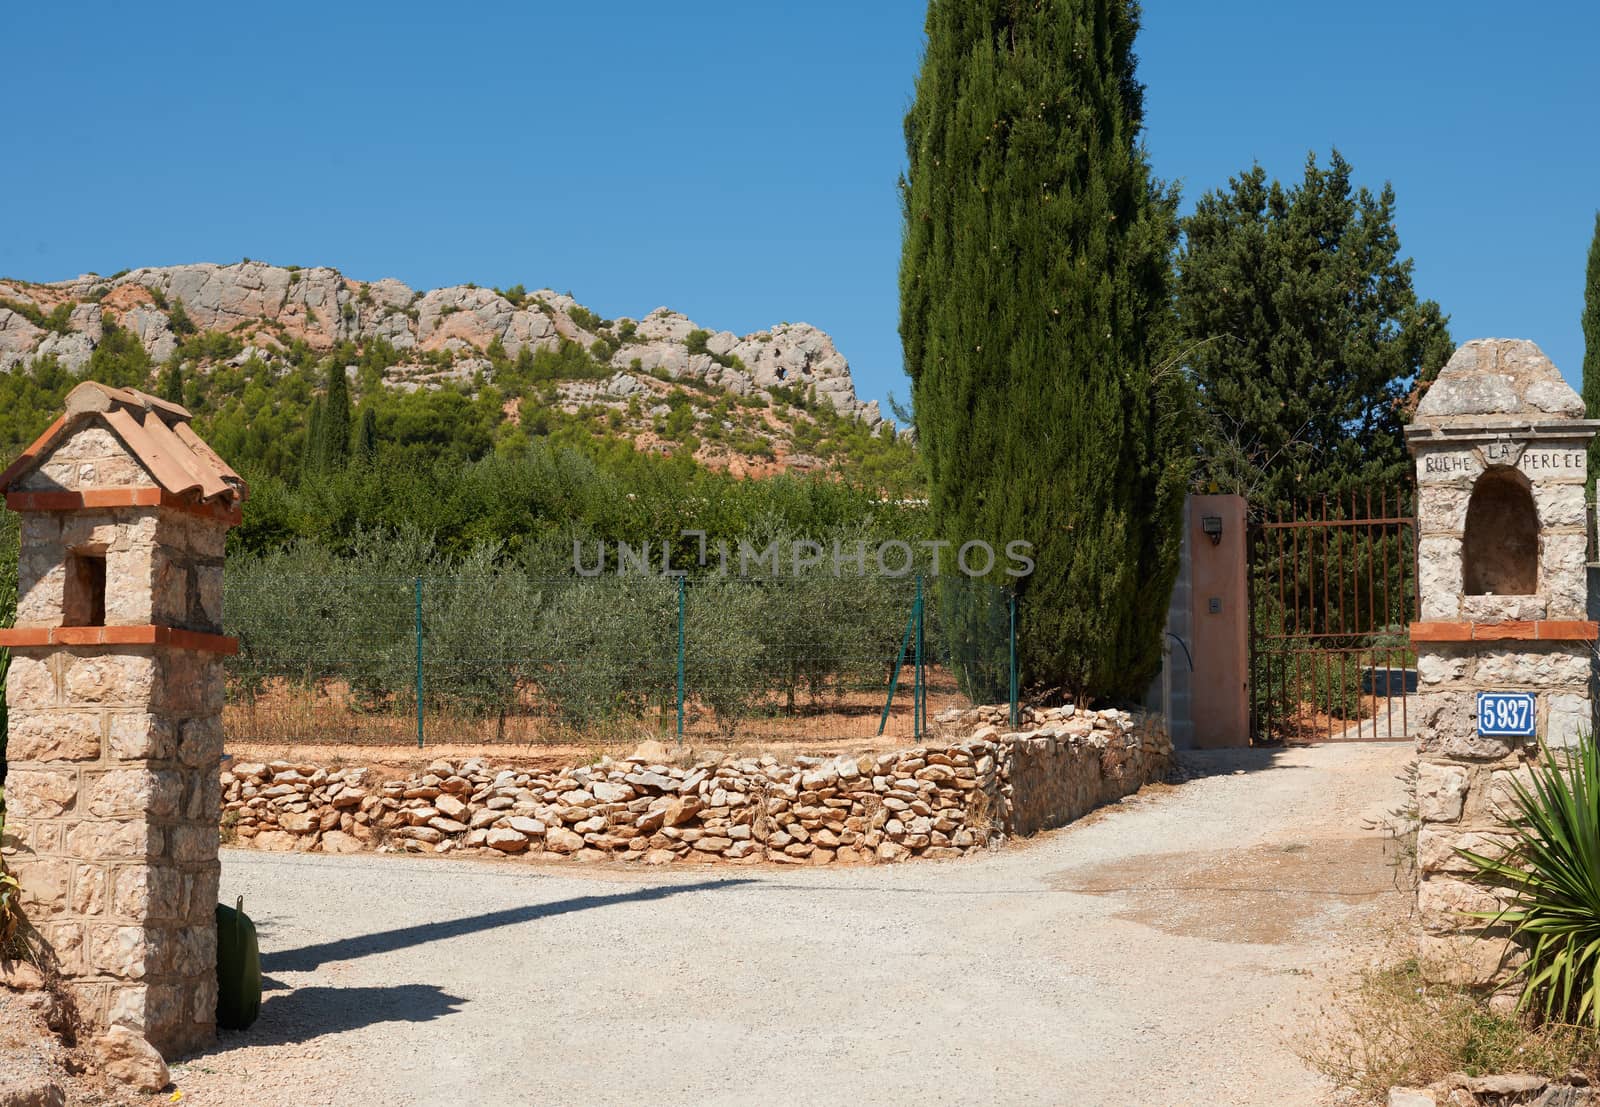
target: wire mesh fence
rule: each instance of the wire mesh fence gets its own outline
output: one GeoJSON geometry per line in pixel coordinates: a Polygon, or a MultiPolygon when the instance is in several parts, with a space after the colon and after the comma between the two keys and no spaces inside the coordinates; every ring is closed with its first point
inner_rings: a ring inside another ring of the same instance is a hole
{"type": "Polygon", "coordinates": [[[481,576],[365,577],[351,566],[310,577],[249,571],[229,577],[226,621],[241,650],[230,662],[226,725],[231,741],[284,744],[450,744],[594,742],[607,736],[762,741],[914,740],[943,707],[1015,699],[1014,598],[1008,590],[969,578],[786,577],[769,579],[636,576],[541,579],[510,572],[481,576]]]}

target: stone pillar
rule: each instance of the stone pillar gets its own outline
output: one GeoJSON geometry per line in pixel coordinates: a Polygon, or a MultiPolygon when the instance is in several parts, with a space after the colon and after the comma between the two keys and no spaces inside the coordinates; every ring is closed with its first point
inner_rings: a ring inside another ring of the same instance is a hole
{"type": "Polygon", "coordinates": [[[1417,464],[1419,621],[1410,628],[1419,673],[1418,862],[1418,957],[1424,972],[1435,981],[1488,988],[1502,980],[1516,956],[1503,931],[1484,927],[1461,913],[1497,909],[1497,899],[1467,880],[1471,868],[1454,853],[1458,847],[1492,855],[1502,843],[1509,795],[1504,782],[1539,757],[1538,737],[1560,752],[1593,728],[1589,674],[1596,627],[1587,610],[1585,496],[1586,448],[1600,423],[1583,419],[1584,404],[1533,342],[1480,339],[1460,347],[1421,402],[1405,438],[1417,464]],[[1490,720],[1478,720],[1479,692],[1531,693],[1534,736],[1495,735],[1490,720]]]}
{"type": "Polygon", "coordinates": [[[22,514],[17,623],[0,640],[13,653],[7,683],[9,722],[6,859],[20,880],[24,911],[64,978],[90,1032],[121,1024],[140,1033],[169,1057],[197,1048],[213,1037],[216,999],[216,906],[224,680],[221,659],[235,644],[220,634],[224,542],[246,488],[190,430],[186,411],[140,393],[84,384],[69,397],[67,413],[0,479],[8,506],[22,514]]]}

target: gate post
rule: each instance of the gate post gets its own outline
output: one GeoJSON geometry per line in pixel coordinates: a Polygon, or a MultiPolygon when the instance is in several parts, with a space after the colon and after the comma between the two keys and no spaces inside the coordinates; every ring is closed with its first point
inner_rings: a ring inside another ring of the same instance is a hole
{"type": "Polygon", "coordinates": [[[1499,900],[1468,880],[1472,867],[1455,853],[1457,847],[1493,852],[1510,815],[1508,780],[1539,757],[1539,737],[1557,754],[1592,728],[1589,680],[1596,628],[1587,611],[1585,490],[1586,450],[1600,423],[1583,419],[1584,404],[1532,341],[1485,339],[1460,346],[1422,400],[1405,437],[1417,468],[1418,621],[1410,628],[1419,677],[1417,890],[1418,960],[1424,974],[1435,981],[1487,989],[1501,982],[1518,955],[1503,931],[1462,913],[1498,910],[1499,900]]]}
{"type": "Polygon", "coordinates": [[[202,1046],[213,1037],[217,991],[215,911],[217,898],[224,655],[237,645],[221,635],[224,541],[246,495],[245,485],[192,431],[187,410],[143,393],[83,382],[67,397],[65,414],[0,477],[8,508],[22,513],[16,626],[0,633],[0,646],[10,646],[6,857],[19,879],[24,912],[71,992],[86,1030],[97,1032],[117,1024],[138,1032],[169,1057],[202,1046]]]}
{"type": "Polygon", "coordinates": [[[1249,539],[1246,498],[1236,495],[1190,495],[1186,510],[1186,550],[1190,558],[1191,644],[1190,704],[1195,749],[1248,747],[1250,740],[1249,700],[1247,555],[1249,539]]]}

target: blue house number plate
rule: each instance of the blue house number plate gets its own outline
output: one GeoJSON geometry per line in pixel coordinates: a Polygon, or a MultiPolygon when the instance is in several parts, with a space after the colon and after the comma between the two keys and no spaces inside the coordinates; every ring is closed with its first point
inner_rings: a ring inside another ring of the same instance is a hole
{"type": "Polygon", "coordinates": [[[1483,736],[1531,736],[1535,734],[1534,719],[1534,695],[1530,693],[1478,692],[1477,697],[1477,732],[1483,736]]]}

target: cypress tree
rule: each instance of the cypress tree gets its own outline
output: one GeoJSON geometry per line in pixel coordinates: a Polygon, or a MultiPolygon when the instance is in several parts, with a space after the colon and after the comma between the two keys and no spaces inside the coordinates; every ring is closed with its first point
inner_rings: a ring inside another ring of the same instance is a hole
{"type": "Polygon", "coordinates": [[[364,468],[369,468],[376,463],[378,447],[377,424],[375,410],[370,405],[362,408],[356,436],[354,455],[355,463],[364,468]]]}
{"type": "Polygon", "coordinates": [[[305,474],[313,474],[324,469],[323,440],[324,407],[322,397],[317,397],[313,402],[307,424],[302,461],[302,469],[305,474]]]}
{"type": "Polygon", "coordinates": [[[341,469],[348,463],[351,438],[351,419],[347,375],[336,357],[328,366],[325,403],[321,427],[321,464],[328,469],[341,469]]]}
{"type": "Polygon", "coordinates": [[[1144,93],[1134,74],[1139,8],[1128,0],[930,0],[926,23],[927,45],[905,129],[909,167],[901,186],[905,227],[900,279],[901,332],[936,528],[946,540],[1031,541],[1037,569],[1020,582],[1020,655],[1030,683],[1067,687],[1080,696],[1138,696],[1160,664],[1161,630],[1176,565],[1182,504],[1189,473],[1189,392],[1181,373],[1157,368],[1153,354],[1170,328],[1170,254],[1176,240],[1176,194],[1153,180],[1140,140],[1144,93]]]}
{"type": "Polygon", "coordinates": [[[182,364],[175,355],[165,366],[158,383],[158,394],[160,398],[179,405],[184,404],[184,381],[182,364]]]}
{"type": "MultiPolygon", "coordinates": [[[[1582,389],[1587,418],[1600,418],[1600,211],[1596,211],[1595,224],[1587,261],[1585,296],[1581,322],[1585,343],[1585,351],[1582,366],[1582,389]]],[[[1591,493],[1595,483],[1597,466],[1600,461],[1600,441],[1590,443],[1588,461],[1588,479],[1591,493]]]]}

